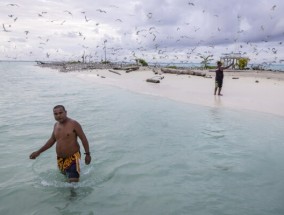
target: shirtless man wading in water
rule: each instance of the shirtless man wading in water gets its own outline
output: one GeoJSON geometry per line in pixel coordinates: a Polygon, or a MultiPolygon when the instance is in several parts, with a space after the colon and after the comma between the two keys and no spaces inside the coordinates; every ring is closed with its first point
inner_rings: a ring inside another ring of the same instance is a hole
{"type": "Polygon", "coordinates": [[[85,151],[85,163],[88,165],[91,161],[91,157],[89,149],[89,145],[88,141],[80,124],[76,121],[72,119],[67,117],[67,112],[63,105],[58,105],[53,108],[53,112],[56,122],[51,136],[47,142],[38,150],[34,152],[30,155],[30,159],[36,159],[41,153],[45,151],[51,147],[56,143],[57,162],[59,168],[61,172],[67,176],[69,182],[78,182],[80,175],[80,166],[79,161],[81,157],[80,146],[76,138],[79,137],[81,141],[85,151]]]}

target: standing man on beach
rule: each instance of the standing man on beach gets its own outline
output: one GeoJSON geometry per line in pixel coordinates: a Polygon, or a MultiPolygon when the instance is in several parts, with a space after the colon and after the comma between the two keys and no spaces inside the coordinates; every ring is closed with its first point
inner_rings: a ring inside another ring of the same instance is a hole
{"type": "Polygon", "coordinates": [[[222,96],[221,92],[223,83],[223,78],[224,76],[223,71],[224,69],[228,69],[229,67],[233,65],[233,64],[232,62],[229,66],[225,67],[222,67],[222,63],[223,62],[219,61],[217,63],[217,70],[214,72],[216,73],[215,80],[215,84],[214,95],[216,95],[218,89],[218,95],[221,96],[222,96]]]}
{"type": "Polygon", "coordinates": [[[40,154],[48,149],[54,145],[54,143],[58,143],[56,145],[57,161],[58,167],[63,174],[67,176],[69,182],[78,182],[80,175],[80,166],[79,161],[81,157],[80,146],[76,138],[79,137],[81,141],[85,151],[85,163],[88,165],[91,161],[91,157],[89,149],[89,145],[88,141],[80,124],[76,121],[72,119],[67,117],[67,112],[63,105],[58,105],[53,108],[53,112],[56,122],[51,136],[47,142],[38,150],[34,152],[30,155],[30,159],[36,159],[40,154]]]}

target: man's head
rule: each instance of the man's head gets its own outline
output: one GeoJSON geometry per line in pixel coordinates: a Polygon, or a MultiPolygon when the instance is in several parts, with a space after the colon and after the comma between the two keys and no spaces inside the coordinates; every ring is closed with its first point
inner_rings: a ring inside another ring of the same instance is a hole
{"type": "Polygon", "coordinates": [[[56,105],[53,109],[53,110],[56,109],[60,108],[64,111],[66,112],[65,107],[62,105],[56,105]]]}
{"type": "Polygon", "coordinates": [[[63,123],[67,118],[67,111],[66,111],[64,106],[62,105],[57,105],[53,108],[53,112],[55,120],[61,123],[63,123]]]}
{"type": "Polygon", "coordinates": [[[217,61],[217,66],[222,66],[222,62],[221,61],[217,61]]]}

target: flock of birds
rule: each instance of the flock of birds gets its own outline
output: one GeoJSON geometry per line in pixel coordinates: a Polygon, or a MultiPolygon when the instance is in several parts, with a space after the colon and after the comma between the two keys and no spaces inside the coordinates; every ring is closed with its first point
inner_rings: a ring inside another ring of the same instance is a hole
{"type": "MultiPolygon", "coordinates": [[[[76,54],[66,56],[68,60],[77,59],[85,61],[106,60],[106,54],[109,61],[129,61],[139,58],[143,58],[152,61],[158,61],[162,62],[169,61],[181,63],[188,63],[198,59],[207,59],[206,56],[213,56],[215,52],[214,48],[219,44],[210,41],[218,40],[217,35],[222,33],[224,26],[216,26],[215,32],[208,32],[207,39],[199,38],[198,33],[202,30],[202,26],[196,26],[190,22],[185,21],[183,25],[170,29],[168,34],[165,34],[165,29],[160,29],[163,24],[163,20],[154,20],[155,16],[153,12],[144,13],[148,27],[135,26],[129,31],[122,32],[121,36],[126,38],[126,44],[119,44],[116,37],[108,34],[104,32],[104,37],[97,41],[92,40],[88,40],[89,34],[85,32],[76,30],[70,30],[64,35],[70,38],[80,38],[80,40],[76,40],[77,44],[76,54]],[[130,45],[131,40],[135,42],[134,47],[130,45]],[[189,28],[191,33],[187,34],[189,28]]],[[[278,62],[282,63],[284,60],[278,57],[278,47],[282,45],[282,41],[278,41],[277,47],[259,48],[258,43],[254,43],[249,41],[243,41],[240,39],[245,30],[239,28],[231,37],[222,39],[228,44],[235,44],[235,50],[224,48],[224,52],[238,52],[242,55],[247,56],[247,55],[256,57],[262,53],[270,54],[274,56],[272,63],[278,62]],[[249,47],[250,52],[241,50],[249,47]]],[[[35,46],[29,50],[27,56],[37,58],[39,53],[44,53],[44,58],[39,60],[54,60],[63,59],[67,52],[61,47],[48,46],[49,42],[54,39],[55,34],[48,37],[42,35],[36,37],[40,40],[37,48],[42,51],[34,50],[35,46]]],[[[78,12],[74,14],[68,10],[62,10],[64,19],[47,19],[49,11],[42,11],[37,13],[38,21],[44,20],[48,22],[57,24],[57,28],[73,21],[74,16],[78,17],[78,12]]],[[[94,34],[99,34],[106,25],[105,23],[94,18],[89,18],[86,11],[81,11],[81,21],[92,26],[94,34]]],[[[3,32],[8,34],[13,32],[13,25],[20,20],[15,14],[6,14],[9,18],[9,24],[2,23],[3,32]]],[[[114,18],[113,23],[122,24],[135,19],[135,15],[129,14],[126,22],[126,18],[114,18]]],[[[106,15],[109,13],[112,18],[112,13],[106,9],[99,9],[94,10],[99,14],[106,15]]],[[[27,42],[33,29],[28,29],[23,31],[24,38],[27,42]]],[[[268,33],[260,42],[264,43],[270,41],[270,37],[268,33]]],[[[5,6],[20,8],[20,5],[11,3],[5,6]]],[[[188,7],[195,7],[197,3],[191,2],[187,2],[188,7]]],[[[1,57],[17,59],[19,55],[13,56],[6,55],[1,57]]],[[[265,25],[260,25],[259,32],[265,32],[265,25]]],[[[14,44],[14,49],[17,49],[17,44],[10,38],[8,42],[14,44]]],[[[109,5],[109,9],[120,9],[115,5],[109,5]]],[[[275,11],[278,5],[272,5],[270,11],[275,11]]],[[[238,15],[237,19],[240,24],[242,16],[238,15]]],[[[217,20],[220,14],[212,14],[217,20]]],[[[203,8],[202,13],[207,13],[203,8]]],[[[123,31],[123,27],[118,30],[123,31]]],[[[70,44],[72,47],[75,43],[70,44]]]]}

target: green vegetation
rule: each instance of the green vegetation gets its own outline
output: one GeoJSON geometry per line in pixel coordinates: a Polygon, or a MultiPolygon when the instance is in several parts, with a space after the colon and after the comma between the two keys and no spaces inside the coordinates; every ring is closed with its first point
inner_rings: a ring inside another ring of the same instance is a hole
{"type": "Polygon", "coordinates": [[[216,69],[216,66],[211,66],[207,65],[205,69],[216,69]]]}
{"type": "Polygon", "coordinates": [[[136,59],[136,63],[139,64],[141,64],[143,66],[148,66],[148,63],[143,59],[136,59]]]}
{"type": "Polygon", "coordinates": [[[108,61],[101,61],[102,64],[110,64],[112,62],[108,61]]]}
{"type": "Polygon", "coordinates": [[[249,59],[247,58],[240,58],[237,65],[238,65],[238,66],[240,70],[244,70],[246,68],[249,61],[249,59]]]}
{"type": "Polygon", "coordinates": [[[166,66],[166,68],[175,69],[177,69],[177,66],[166,66]]]}

